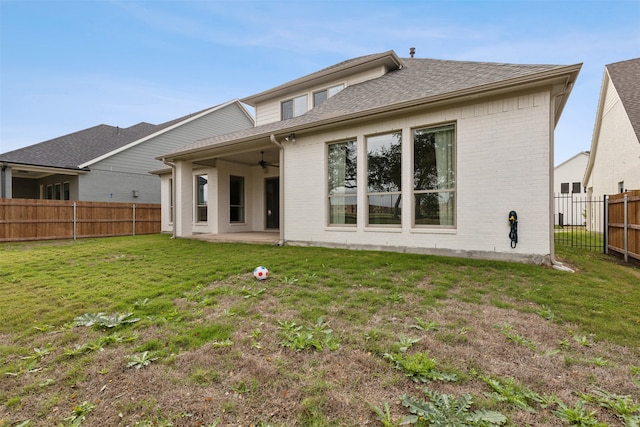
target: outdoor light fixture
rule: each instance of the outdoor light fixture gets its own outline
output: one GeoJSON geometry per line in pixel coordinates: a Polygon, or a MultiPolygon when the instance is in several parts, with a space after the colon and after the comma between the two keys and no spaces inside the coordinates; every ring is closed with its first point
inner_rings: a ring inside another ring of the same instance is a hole
{"type": "Polygon", "coordinates": [[[132,190],[132,195],[135,199],[136,198],[140,195],[139,194],[138,190],[132,190]]]}
{"type": "Polygon", "coordinates": [[[296,142],[296,138],[294,133],[292,133],[287,137],[285,139],[286,141],[295,143],[296,142]]]}

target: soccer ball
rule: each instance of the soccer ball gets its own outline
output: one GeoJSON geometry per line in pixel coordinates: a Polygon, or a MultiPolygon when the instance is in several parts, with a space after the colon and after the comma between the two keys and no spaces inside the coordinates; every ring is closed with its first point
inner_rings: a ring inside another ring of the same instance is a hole
{"type": "Polygon", "coordinates": [[[269,272],[267,268],[263,266],[259,266],[254,269],[253,273],[254,277],[258,280],[264,280],[268,278],[269,272]]]}

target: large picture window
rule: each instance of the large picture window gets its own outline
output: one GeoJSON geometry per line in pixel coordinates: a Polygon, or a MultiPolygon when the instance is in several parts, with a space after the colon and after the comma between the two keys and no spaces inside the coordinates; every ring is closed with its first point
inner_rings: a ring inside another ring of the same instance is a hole
{"type": "Polygon", "coordinates": [[[329,209],[329,225],[354,225],[357,221],[357,159],[356,140],[330,144],[328,147],[328,187],[329,209]]]}
{"type": "Polygon", "coordinates": [[[238,176],[230,176],[230,223],[242,223],[245,221],[244,190],[244,177],[238,176]]]}
{"type": "Polygon", "coordinates": [[[368,213],[368,225],[401,225],[401,154],[402,136],[400,132],[386,134],[367,137],[367,168],[368,174],[367,191],[368,213]]]}
{"type": "Polygon", "coordinates": [[[456,196],[455,131],[455,124],[414,130],[414,221],[416,226],[432,226],[455,227],[456,196]]]}
{"type": "Polygon", "coordinates": [[[208,210],[207,206],[208,198],[208,175],[196,175],[196,218],[197,222],[206,222],[208,217],[208,210]]]}

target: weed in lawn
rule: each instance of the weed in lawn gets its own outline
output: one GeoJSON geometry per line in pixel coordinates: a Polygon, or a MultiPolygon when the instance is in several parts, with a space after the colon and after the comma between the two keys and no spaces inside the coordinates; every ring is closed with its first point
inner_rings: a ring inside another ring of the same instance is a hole
{"type": "Polygon", "coordinates": [[[588,427],[586,426],[606,427],[606,424],[599,422],[595,416],[596,410],[592,411],[586,408],[586,402],[579,398],[573,407],[567,405],[563,402],[559,400],[557,401],[558,409],[552,412],[562,420],[572,425],[588,427]]]}
{"type": "Polygon", "coordinates": [[[140,318],[130,318],[134,313],[119,313],[107,314],[100,312],[98,313],[87,313],[74,319],[76,326],[85,326],[89,327],[94,326],[99,327],[114,328],[126,324],[138,322],[140,318]]]}
{"type": "Polygon", "coordinates": [[[385,353],[384,358],[390,361],[396,368],[400,370],[408,377],[417,382],[427,382],[432,380],[447,381],[458,381],[456,374],[442,372],[436,369],[437,363],[435,359],[431,358],[425,353],[416,353],[412,354],[400,353],[385,353]]]}
{"type": "Polygon", "coordinates": [[[476,425],[481,426],[497,426],[505,424],[507,420],[506,416],[498,412],[479,409],[472,412],[470,410],[474,400],[470,394],[465,393],[458,397],[451,395],[438,393],[427,388],[423,390],[428,397],[430,401],[422,401],[404,394],[401,398],[402,403],[414,416],[405,420],[404,424],[415,424],[421,426],[431,425],[436,426],[443,426],[460,427],[476,425]]]}
{"type": "Polygon", "coordinates": [[[153,353],[148,351],[144,351],[144,352],[131,355],[127,356],[128,363],[126,364],[127,368],[133,367],[138,370],[149,365],[155,361],[159,358],[153,353]]]}
{"type": "Polygon", "coordinates": [[[524,410],[535,413],[535,409],[531,405],[535,402],[540,402],[541,398],[539,394],[522,385],[517,383],[513,378],[502,379],[480,376],[479,378],[487,384],[493,391],[489,393],[485,393],[486,396],[497,402],[504,402],[524,410]]]}
{"type": "Polygon", "coordinates": [[[76,427],[80,426],[85,419],[88,414],[95,409],[96,405],[86,401],[81,404],[74,407],[72,415],[64,419],[69,422],[69,427],[76,427]]]}
{"type": "Polygon", "coordinates": [[[289,348],[295,351],[300,351],[310,349],[320,351],[326,348],[333,351],[339,349],[339,342],[334,336],[332,330],[328,328],[328,322],[324,322],[322,317],[319,317],[314,325],[306,326],[298,325],[294,322],[288,321],[278,321],[281,339],[281,346],[289,348]]]}
{"type": "Polygon", "coordinates": [[[415,329],[422,331],[428,332],[429,331],[435,331],[439,330],[440,326],[437,322],[431,321],[428,322],[418,317],[413,317],[417,324],[414,324],[410,325],[410,328],[415,329]]]}
{"type": "Polygon", "coordinates": [[[640,425],[640,403],[635,403],[630,395],[620,395],[602,390],[595,390],[590,394],[581,395],[582,398],[587,401],[596,403],[602,407],[612,411],[618,419],[624,422],[626,426],[636,426],[640,425]]]}

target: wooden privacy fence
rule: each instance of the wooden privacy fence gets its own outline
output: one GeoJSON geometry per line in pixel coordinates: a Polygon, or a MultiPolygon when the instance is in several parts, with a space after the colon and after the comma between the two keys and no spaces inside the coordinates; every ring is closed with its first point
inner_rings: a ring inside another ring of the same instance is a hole
{"type": "Polygon", "coordinates": [[[629,256],[640,261],[640,190],[636,190],[609,196],[607,212],[608,216],[608,223],[606,236],[607,242],[606,247],[608,251],[612,251],[622,255],[627,262],[629,256]]]}
{"type": "Polygon", "coordinates": [[[19,199],[0,199],[0,242],[36,240],[67,239],[161,233],[161,209],[159,204],[143,204],[53,200],[19,199]]]}

